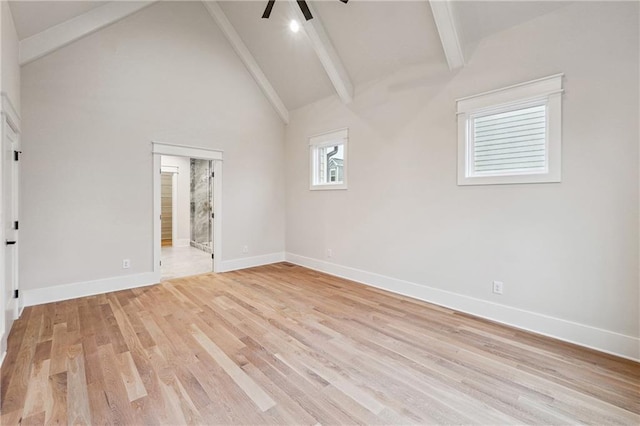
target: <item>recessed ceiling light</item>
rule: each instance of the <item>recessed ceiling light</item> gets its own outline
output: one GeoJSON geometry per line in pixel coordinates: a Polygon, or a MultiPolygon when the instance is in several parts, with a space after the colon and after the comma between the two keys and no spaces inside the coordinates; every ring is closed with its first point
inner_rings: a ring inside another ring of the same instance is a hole
{"type": "Polygon", "coordinates": [[[292,32],[296,33],[299,31],[300,27],[300,26],[297,20],[291,20],[289,26],[289,27],[292,32]]]}

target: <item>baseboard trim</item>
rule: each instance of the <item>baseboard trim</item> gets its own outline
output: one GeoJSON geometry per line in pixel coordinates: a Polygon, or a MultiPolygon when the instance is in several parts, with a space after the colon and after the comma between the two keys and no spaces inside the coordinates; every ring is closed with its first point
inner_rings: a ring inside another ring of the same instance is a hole
{"type": "Polygon", "coordinates": [[[5,330],[0,337],[0,349],[2,352],[0,355],[0,368],[1,368],[7,354],[7,340],[10,330],[5,330]]]}
{"type": "Polygon", "coordinates": [[[251,257],[241,258],[230,260],[223,260],[221,263],[221,270],[218,272],[227,272],[274,263],[285,261],[285,253],[283,252],[273,253],[251,257]]]}
{"type": "Polygon", "coordinates": [[[640,361],[640,338],[626,335],[534,312],[508,306],[394,278],[332,263],[287,252],[285,256],[287,262],[392,292],[463,312],[528,331],[636,361],[640,361]]]}
{"type": "Polygon", "coordinates": [[[115,277],[97,280],[73,283],[38,289],[24,290],[23,302],[23,306],[31,306],[89,296],[115,291],[123,290],[155,284],[159,282],[158,278],[155,273],[151,272],[132,275],[115,277]]]}
{"type": "Polygon", "coordinates": [[[186,247],[190,246],[190,239],[186,238],[188,239],[178,239],[174,240],[173,245],[173,247],[186,247]]]}
{"type": "MultiPolygon", "coordinates": [[[[124,290],[159,283],[160,279],[155,272],[148,272],[134,275],[122,276],[90,281],[73,283],[38,289],[24,290],[23,295],[23,307],[31,306],[89,296],[115,291],[124,290]]],[[[285,252],[278,252],[269,254],[251,257],[229,260],[221,262],[222,267],[220,272],[226,272],[285,261],[285,252]]]]}

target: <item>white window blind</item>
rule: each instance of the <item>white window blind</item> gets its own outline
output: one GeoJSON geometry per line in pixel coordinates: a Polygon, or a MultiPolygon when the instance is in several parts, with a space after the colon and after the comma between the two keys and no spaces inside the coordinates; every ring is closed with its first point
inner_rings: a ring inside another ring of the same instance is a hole
{"type": "Polygon", "coordinates": [[[458,185],[482,185],[557,182],[561,181],[562,110],[563,74],[554,75],[462,98],[457,100],[458,132],[458,185]]]}
{"type": "Polygon", "coordinates": [[[546,171],[546,105],[536,105],[525,108],[504,112],[472,117],[471,123],[472,129],[473,175],[479,175],[514,173],[537,173],[546,171]]]}

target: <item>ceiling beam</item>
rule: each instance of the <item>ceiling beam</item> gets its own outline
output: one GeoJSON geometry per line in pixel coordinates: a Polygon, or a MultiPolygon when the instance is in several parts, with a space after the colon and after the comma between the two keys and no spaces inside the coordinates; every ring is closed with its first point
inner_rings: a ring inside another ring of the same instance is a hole
{"type": "Polygon", "coordinates": [[[451,6],[452,0],[429,0],[435,23],[437,27],[448,65],[451,70],[463,67],[465,62],[460,40],[456,27],[455,20],[451,6]]]}
{"type": "Polygon", "coordinates": [[[266,77],[254,58],[217,2],[218,1],[203,1],[203,3],[223,33],[246,67],[284,122],[289,124],[289,112],[277,93],[266,77]]]}
{"type": "Polygon", "coordinates": [[[133,2],[113,1],[91,10],[83,14],[24,39],[19,42],[19,64],[23,65],[42,57],[81,38],[118,21],[154,3],[154,1],[143,1],[133,2]]]}
{"type": "Polygon", "coordinates": [[[301,9],[296,2],[289,1],[289,3],[294,10],[299,21],[302,22],[306,33],[318,57],[342,102],[346,104],[350,103],[353,99],[353,85],[341,59],[337,53],[331,41],[326,32],[317,12],[313,9],[311,4],[307,3],[313,18],[307,21],[301,9]]]}

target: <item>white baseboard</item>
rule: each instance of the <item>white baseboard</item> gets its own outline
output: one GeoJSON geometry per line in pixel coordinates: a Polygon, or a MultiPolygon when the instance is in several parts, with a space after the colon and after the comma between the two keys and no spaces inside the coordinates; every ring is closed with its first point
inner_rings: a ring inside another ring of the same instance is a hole
{"type": "Polygon", "coordinates": [[[0,368],[1,368],[6,356],[7,352],[7,339],[9,331],[5,330],[0,337],[0,346],[2,353],[1,351],[0,358],[0,368]]]}
{"type": "Polygon", "coordinates": [[[190,246],[190,239],[186,238],[188,239],[177,239],[173,241],[173,247],[186,247],[190,246]]]}
{"type": "MultiPolygon", "coordinates": [[[[153,272],[148,272],[134,275],[115,277],[92,281],[81,282],[38,289],[23,290],[23,307],[54,302],[133,288],[159,283],[159,276],[153,272]]],[[[284,251],[270,254],[224,261],[221,262],[221,272],[225,272],[285,261],[284,251]]]]}
{"type": "Polygon", "coordinates": [[[258,266],[285,261],[285,252],[278,252],[269,254],[230,260],[223,260],[221,263],[221,270],[218,272],[226,272],[258,266]]]}
{"type": "Polygon", "coordinates": [[[288,262],[378,288],[463,312],[518,328],[636,361],[640,361],[640,338],[626,335],[542,314],[500,304],[406,281],[291,253],[286,253],[285,257],[288,262]]]}
{"type": "Polygon", "coordinates": [[[30,306],[82,297],[145,286],[155,284],[159,282],[157,275],[151,272],[132,275],[115,277],[91,281],[81,282],[37,289],[24,290],[23,301],[23,306],[30,306]]]}

